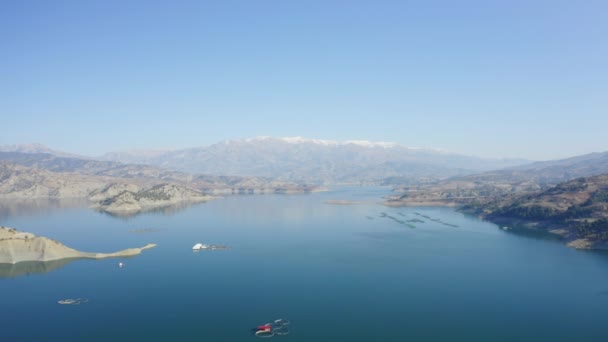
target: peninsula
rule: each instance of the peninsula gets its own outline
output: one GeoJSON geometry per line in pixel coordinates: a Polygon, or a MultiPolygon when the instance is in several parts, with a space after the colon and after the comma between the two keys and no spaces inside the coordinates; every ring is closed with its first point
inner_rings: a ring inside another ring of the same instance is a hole
{"type": "Polygon", "coordinates": [[[83,252],[70,248],[59,242],[49,238],[37,236],[33,234],[16,230],[16,229],[0,226],[0,264],[14,264],[29,261],[41,261],[43,262],[64,259],[97,259],[117,257],[127,257],[140,254],[143,250],[155,247],[155,244],[149,244],[140,248],[131,248],[112,253],[99,253],[83,252]]]}

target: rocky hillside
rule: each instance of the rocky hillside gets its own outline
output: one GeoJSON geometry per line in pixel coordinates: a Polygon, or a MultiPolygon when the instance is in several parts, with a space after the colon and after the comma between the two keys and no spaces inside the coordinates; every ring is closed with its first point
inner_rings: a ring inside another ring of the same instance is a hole
{"type": "Polygon", "coordinates": [[[302,183],[324,184],[373,182],[378,183],[385,183],[395,179],[412,183],[434,181],[451,177],[526,163],[522,160],[494,160],[458,155],[435,150],[411,148],[392,143],[361,141],[351,141],[341,142],[324,140],[306,139],[298,137],[284,138],[258,137],[259,138],[227,141],[204,147],[170,151],[142,151],[118,152],[106,154],[103,159],[130,163],[135,162],[176,169],[184,172],[217,175],[255,176],[302,183]]]}
{"type": "Polygon", "coordinates": [[[461,208],[479,215],[488,220],[501,223],[515,222],[537,228],[549,230],[565,237],[571,246],[581,248],[608,248],[608,174],[598,176],[578,178],[570,181],[561,183],[545,190],[525,194],[506,196],[486,202],[473,202],[461,208]]]}
{"type": "Polygon", "coordinates": [[[396,195],[391,197],[388,204],[395,205],[450,205],[455,206],[473,203],[485,203],[508,196],[533,192],[549,188],[561,182],[580,177],[586,177],[604,173],[608,173],[608,152],[594,153],[567,159],[535,163],[524,166],[453,178],[432,184],[420,186],[403,186],[395,188],[396,195]]]}
{"type": "Polygon", "coordinates": [[[125,257],[140,254],[142,250],[155,247],[155,244],[149,244],[141,248],[133,248],[113,253],[97,253],[81,252],[68,247],[57,241],[44,237],[38,237],[31,233],[21,232],[11,228],[0,226],[0,264],[4,263],[13,264],[28,261],[48,261],[71,258],[82,258],[97,259],[115,257],[125,257]]]}
{"type": "Polygon", "coordinates": [[[108,177],[92,177],[71,172],[59,173],[26,167],[0,161],[0,198],[19,198],[62,198],[87,197],[92,192],[105,186],[110,180],[108,177]]]}
{"type": "Polygon", "coordinates": [[[4,154],[0,152],[0,157],[9,155],[11,161],[33,166],[29,167],[0,160],[0,199],[53,199],[86,198],[94,203],[93,207],[101,211],[122,215],[130,215],[154,209],[182,206],[208,201],[215,194],[242,194],[303,192],[314,191],[314,187],[254,177],[243,177],[192,175],[143,165],[125,165],[118,163],[60,157],[48,154],[8,152],[4,154]]]}
{"type": "Polygon", "coordinates": [[[90,197],[93,199],[98,199],[98,201],[93,207],[102,211],[119,214],[135,213],[178,204],[204,202],[213,198],[199,191],[172,184],[161,184],[142,189],[136,186],[120,184],[112,184],[99,191],[97,191],[90,197]]]}
{"type": "Polygon", "coordinates": [[[52,198],[87,197],[96,194],[110,184],[120,184],[141,187],[150,186],[167,183],[174,184],[211,194],[232,194],[278,192],[295,192],[314,191],[314,187],[304,184],[297,184],[290,182],[273,180],[259,177],[219,176],[211,175],[194,175],[147,165],[125,164],[120,163],[58,156],[45,153],[0,152],[0,198],[52,198]]]}
{"type": "Polygon", "coordinates": [[[77,173],[81,175],[117,177],[122,178],[153,179],[165,181],[179,181],[183,182],[191,180],[193,176],[182,172],[177,172],[152,166],[133,164],[125,164],[117,162],[102,161],[96,160],[73,157],[58,156],[54,154],[48,153],[4,152],[0,152],[0,160],[27,167],[56,172],[70,172],[77,173]]]}

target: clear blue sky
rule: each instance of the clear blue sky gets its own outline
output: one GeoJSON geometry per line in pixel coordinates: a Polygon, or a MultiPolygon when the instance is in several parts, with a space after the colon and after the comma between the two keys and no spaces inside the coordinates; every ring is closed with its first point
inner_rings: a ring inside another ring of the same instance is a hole
{"type": "Polygon", "coordinates": [[[235,1],[4,1],[0,2],[0,144],[39,142],[54,148],[91,155],[125,148],[174,148],[207,145],[221,140],[266,135],[342,140],[361,139],[397,142],[409,146],[440,148],[470,155],[548,159],[608,150],[608,1],[486,1],[282,1],[251,0],[235,1]]]}

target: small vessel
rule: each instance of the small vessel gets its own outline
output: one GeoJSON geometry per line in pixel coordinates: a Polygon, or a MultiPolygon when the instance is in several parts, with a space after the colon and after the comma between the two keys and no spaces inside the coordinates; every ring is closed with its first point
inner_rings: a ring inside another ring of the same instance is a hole
{"type": "Polygon", "coordinates": [[[193,250],[197,250],[208,249],[209,247],[209,246],[205,244],[198,243],[196,244],[192,247],[193,250]]]}
{"type": "Polygon", "coordinates": [[[88,302],[88,299],[86,298],[77,298],[75,299],[68,299],[60,300],[56,303],[63,305],[77,305],[88,302]]]}
{"type": "Polygon", "coordinates": [[[273,333],[271,324],[264,324],[266,325],[261,325],[257,327],[257,331],[255,333],[256,336],[261,337],[270,337],[274,336],[274,333],[273,333]]]}
{"type": "Polygon", "coordinates": [[[255,330],[255,336],[265,338],[272,337],[276,335],[288,335],[290,332],[287,326],[291,323],[285,319],[278,319],[273,322],[257,326],[255,330]]]}

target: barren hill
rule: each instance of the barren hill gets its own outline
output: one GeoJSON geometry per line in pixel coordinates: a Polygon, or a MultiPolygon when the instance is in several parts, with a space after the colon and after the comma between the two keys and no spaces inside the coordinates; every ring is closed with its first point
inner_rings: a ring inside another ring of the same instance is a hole
{"type": "Polygon", "coordinates": [[[521,194],[542,190],[575,178],[592,176],[608,172],[608,152],[594,153],[566,159],[544,162],[538,162],[523,166],[452,178],[432,184],[417,186],[404,186],[395,188],[396,195],[392,197],[388,204],[395,205],[450,205],[457,206],[472,203],[485,203],[508,195],[521,194]]]}
{"type": "Polygon", "coordinates": [[[204,202],[214,198],[198,191],[172,184],[161,184],[142,189],[129,185],[113,184],[92,195],[92,198],[98,198],[98,201],[94,208],[111,213],[133,213],[184,203],[191,203],[204,202]]]}
{"type": "Polygon", "coordinates": [[[140,254],[142,250],[155,247],[155,244],[149,244],[141,248],[132,248],[112,253],[99,253],[81,252],[68,247],[57,241],[44,237],[38,237],[31,233],[21,232],[11,228],[0,226],[0,264],[3,263],[13,264],[26,261],[48,261],[72,258],[82,258],[97,259],[115,257],[125,257],[140,254]]]}
{"type": "Polygon", "coordinates": [[[578,178],[558,185],[545,190],[521,195],[507,196],[485,203],[471,203],[461,209],[475,213],[491,221],[498,222],[511,222],[515,221],[532,227],[549,230],[565,237],[571,246],[579,248],[608,248],[608,174],[598,176],[578,178]]]}

